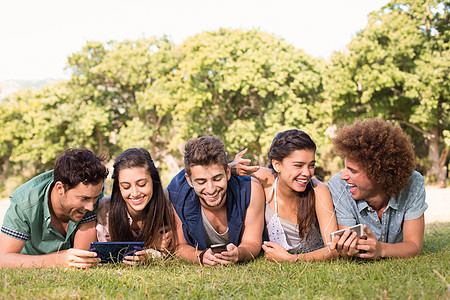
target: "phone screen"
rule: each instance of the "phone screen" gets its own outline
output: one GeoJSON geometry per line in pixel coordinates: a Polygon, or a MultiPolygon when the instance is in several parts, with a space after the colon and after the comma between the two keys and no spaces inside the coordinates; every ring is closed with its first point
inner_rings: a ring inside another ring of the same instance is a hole
{"type": "Polygon", "coordinates": [[[213,244],[215,245],[211,245],[211,247],[210,247],[213,253],[221,253],[222,251],[226,251],[227,249],[226,250],[226,245],[224,244],[213,244]]]}
{"type": "Polygon", "coordinates": [[[137,251],[143,250],[144,246],[144,242],[92,242],[88,250],[97,253],[97,257],[101,258],[101,263],[117,263],[122,261],[125,256],[129,256],[133,255],[137,251]]]}

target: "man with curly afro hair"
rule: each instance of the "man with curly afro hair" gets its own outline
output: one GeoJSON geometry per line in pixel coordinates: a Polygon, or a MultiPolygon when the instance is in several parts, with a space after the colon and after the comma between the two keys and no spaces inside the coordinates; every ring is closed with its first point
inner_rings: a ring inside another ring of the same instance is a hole
{"type": "Polygon", "coordinates": [[[340,237],[335,237],[336,248],[342,257],[348,258],[353,256],[374,259],[381,257],[412,257],[420,254],[422,248],[424,231],[424,212],[428,206],[425,201],[425,186],[423,177],[415,170],[415,161],[414,148],[408,136],[403,132],[401,128],[381,119],[367,119],[363,121],[356,121],[351,125],[346,125],[338,129],[332,140],[336,153],[345,159],[345,167],[343,171],[333,176],[328,182],[336,212],[339,229],[343,229],[356,224],[363,224],[365,233],[361,238],[356,237],[356,233],[348,230],[340,237]]]}

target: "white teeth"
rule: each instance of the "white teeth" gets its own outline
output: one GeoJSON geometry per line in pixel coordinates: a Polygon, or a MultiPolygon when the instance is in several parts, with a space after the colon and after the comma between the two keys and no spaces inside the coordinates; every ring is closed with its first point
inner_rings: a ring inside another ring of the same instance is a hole
{"type": "Polygon", "coordinates": [[[218,195],[219,191],[217,191],[212,195],[204,195],[209,198],[214,198],[218,195]]]}
{"type": "Polygon", "coordinates": [[[136,199],[131,199],[131,198],[129,199],[133,202],[139,202],[145,197],[143,197],[136,199]]]}
{"type": "Polygon", "coordinates": [[[305,184],[309,181],[307,180],[303,180],[298,179],[295,181],[305,184]]]}

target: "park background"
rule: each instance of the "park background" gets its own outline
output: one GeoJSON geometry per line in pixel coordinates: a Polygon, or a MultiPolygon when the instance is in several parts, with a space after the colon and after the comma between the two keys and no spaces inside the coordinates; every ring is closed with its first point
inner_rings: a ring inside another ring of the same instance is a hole
{"type": "MultiPolygon", "coordinates": [[[[249,148],[247,156],[254,164],[267,165],[267,152],[273,137],[279,132],[294,127],[309,133],[318,146],[316,177],[324,181],[343,168],[343,160],[334,154],[330,138],[338,126],[359,119],[377,117],[392,121],[409,134],[415,146],[418,171],[425,176],[427,184],[445,187],[448,183],[448,171],[450,138],[449,123],[449,1],[391,1],[370,14],[365,28],[357,32],[342,50],[332,52],[328,58],[314,57],[275,34],[258,29],[224,28],[197,33],[177,43],[165,35],[115,41],[89,41],[66,57],[66,77],[37,88],[26,88],[2,98],[0,109],[0,196],[6,198],[19,185],[39,173],[51,169],[56,156],[67,147],[84,147],[108,156],[109,166],[118,154],[127,148],[138,146],[148,149],[161,172],[164,186],[182,167],[183,144],[190,138],[205,135],[217,135],[223,139],[230,159],[243,148],[249,148]]],[[[315,30],[312,23],[308,31],[315,30]]]]}
{"type": "Polygon", "coordinates": [[[323,262],[273,263],[261,256],[249,263],[205,268],[174,259],[150,263],[148,267],[128,268],[122,265],[102,266],[86,270],[38,269],[0,270],[0,299],[23,298],[51,299],[72,298],[251,298],[374,298],[448,299],[450,290],[448,281],[450,236],[449,215],[450,188],[448,174],[450,136],[449,129],[449,2],[417,0],[271,1],[153,1],[81,0],[76,2],[15,0],[0,2],[0,32],[2,36],[0,51],[0,200],[0,221],[9,203],[7,198],[15,188],[38,173],[51,169],[56,156],[67,147],[84,147],[108,156],[109,168],[116,156],[126,148],[140,146],[150,151],[163,176],[164,186],[182,166],[183,143],[190,137],[214,134],[225,140],[230,159],[245,146],[254,164],[267,165],[267,151],[275,134],[285,129],[299,128],[311,135],[318,147],[316,177],[325,181],[343,167],[343,161],[333,153],[330,138],[337,126],[359,119],[380,117],[400,126],[410,135],[416,149],[417,169],[426,177],[428,209],[425,213],[425,237],[422,255],[409,259],[362,260],[323,262]],[[138,35],[128,31],[130,22],[143,30],[138,35]],[[104,36],[99,29],[107,27],[118,33],[104,36]],[[267,19],[269,26],[253,21],[267,19]],[[193,23],[198,30],[189,31],[193,23]]]}

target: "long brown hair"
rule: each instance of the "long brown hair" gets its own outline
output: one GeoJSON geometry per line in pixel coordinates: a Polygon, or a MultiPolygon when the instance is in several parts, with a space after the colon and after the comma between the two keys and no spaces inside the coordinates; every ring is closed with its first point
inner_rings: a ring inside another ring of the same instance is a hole
{"type": "MultiPolygon", "coordinates": [[[[277,177],[277,175],[272,164],[272,160],[276,160],[280,162],[294,151],[299,150],[305,150],[316,151],[316,146],[308,134],[300,130],[293,129],[278,133],[272,142],[268,155],[270,162],[268,166],[277,177]]],[[[306,186],[305,192],[297,193],[297,220],[299,235],[302,238],[307,238],[311,227],[316,222],[315,203],[315,196],[312,182],[306,186]]]]}
{"type": "Polygon", "coordinates": [[[172,241],[169,245],[169,251],[174,251],[176,244],[176,233],[175,221],[171,204],[164,194],[159,174],[148,151],[142,148],[132,148],[126,150],[118,156],[113,166],[114,170],[112,175],[113,183],[109,216],[109,230],[112,241],[144,241],[146,247],[151,247],[154,243],[156,235],[163,228],[168,227],[168,231],[173,231],[173,236],[172,241]],[[120,191],[118,179],[119,172],[124,169],[132,168],[135,167],[143,167],[150,174],[153,184],[153,193],[151,199],[144,209],[143,231],[134,239],[133,233],[128,220],[126,203],[120,191]]]}

